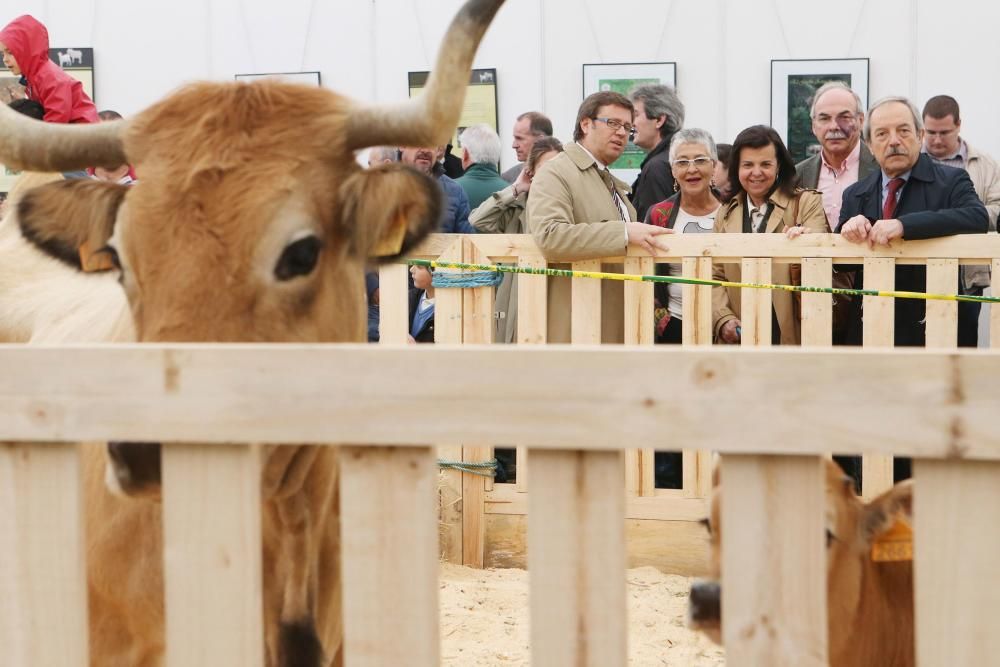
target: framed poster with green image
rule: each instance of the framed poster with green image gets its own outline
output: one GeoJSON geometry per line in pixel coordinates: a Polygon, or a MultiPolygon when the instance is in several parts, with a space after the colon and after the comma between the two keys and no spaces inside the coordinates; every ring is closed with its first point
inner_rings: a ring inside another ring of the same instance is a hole
{"type": "MultiPolygon", "coordinates": [[[[652,84],[665,84],[676,88],[676,63],[635,63],[583,64],[583,98],[600,91],[612,91],[628,96],[631,90],[637,86],[652,84]]],[[[647,152],[630,141],[623,153],[610,167],[614,175],[625,182],[632,183],[637,176],[647,152]]]]}

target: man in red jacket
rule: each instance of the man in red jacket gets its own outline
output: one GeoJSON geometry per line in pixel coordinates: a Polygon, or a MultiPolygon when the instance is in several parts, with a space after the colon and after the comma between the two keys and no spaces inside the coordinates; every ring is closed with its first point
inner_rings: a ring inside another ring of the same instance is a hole
{"type": "Polygon", "coordinates": [[[85,123],[98,122],[97,109],[84,91],[81,83],[66,73],[49,59],[49,41],[47,29],[29,14],[15,19],[0,31],[0,50],[4,63],[14,75],[20,75],[27,89],[28,98],[39,102],[45,109],[44,121],[60,123],[85,123]]]}

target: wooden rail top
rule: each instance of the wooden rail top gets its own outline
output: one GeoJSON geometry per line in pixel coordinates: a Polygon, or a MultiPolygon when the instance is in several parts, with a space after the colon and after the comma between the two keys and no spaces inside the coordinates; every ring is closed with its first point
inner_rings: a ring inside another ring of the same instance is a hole
{"type": "MultiPolygon", "coordinates": [[[[656,255],[655,262],[672,261],[685,257],[711,257],[717,261],[735,261],[744,257],[772,257],[777,264],[798,261],[803,257],[830,258],[859,263],[866,258],[892,258],[903,264],[923,264],[926,259],[957,258],[961,264],[988,264],[992,258],[1000,258],[1000,235],[992,234],[960,235],[929,240],[896,242],[892,246],[869,249],[867,245],[850,243],[837,234],[807,234],[790,241],[780,234],[751,235],[736,234],[663,235],[657,238],[668,248],[656,255]]],[[[510,261],[517,257],[540,257],[541,252],[531,235],[501,235],[479,234],[468,235],[483,252],[495,260],[510,261]]],[[[436,234],[432,236],[410,255],[422,258],[438,257],[461,235],[436,234]]],[[[630,246],[628,257],[649,257],[645,251],[630,246]]],[[[608,257],[605,262],[621,261],[622,257],[608,257]]]]}
{"type": "Polygon", "coordinates": [[[308,443],[398,445],[462,441],[492,443],[527,442],[542,448],[611,450],[642,446],[662,448],[697,447],[728,453],[822,454],[839,442],[844,450],[933,458],[1000,459],[1000,430],[996,425],[1000,355],[987,351],[763,349],[567,346],[210,345],[29,347],[0,345],[0,417],[6,439],[34,441],[105,440],[308,443]],[[749,410],[750,396],[767,396],[749,410]]]}

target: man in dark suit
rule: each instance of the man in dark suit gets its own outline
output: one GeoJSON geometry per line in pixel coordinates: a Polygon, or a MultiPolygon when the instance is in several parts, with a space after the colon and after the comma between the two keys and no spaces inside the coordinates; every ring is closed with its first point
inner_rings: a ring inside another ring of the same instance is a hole
{"type": "MultiPolygon", "coordinates": [[[[924,133],[919,112],[908,99],[900,97],[888,97],[878,101],[870,109],[864,127],[864,139],[880,167],[880,171],[860,180],[845,191],[837,231],[846,239],[853,242],[888,246],[895,239],[914,240],[968,233],[985,233],[988,229],[988,215],[965,171],[939,165],[921,152],[924,133]]],[[[925,341],[924,325],[925,301],[897,298],[895,305],[895,346],[923,346],[925,341]]],[[[926,270],[924,266],[898,266],[896,270],[896,290],[923,292],[926,288],[926,270]]],[[[860,318],[856,318],[855,335],[860,339],[860,318]]]]}
{"type": "MultiPolygon", "coordinates": [[[[966,171],[937,164],[921,150],[924,134],[921,118],[917,109],[907,98],[888,97],[875,102],[869,110],[863,129],[864,139],[881,168],[845,190],[837,232],[851,242],[888,246],[895,239],[915,240],[967,233],[986,233],[990,219],[966,171]]],[[[894,332],[895,346],[923,346],[925,342],[925,301],[896,298],[894,332]]],[[[926,266],[896,266],[895,290],[926,292],[926,266]]],[[[859,344],[862,336],[860,304],[856,305],[848,336],[859,344]]],[[[910,477],[911,465],[909,458],[895,458],[894,475],[896,481],[910,477]]],[[[859,286],[863,286],[863,273],[859,271],[859,286]]]]}

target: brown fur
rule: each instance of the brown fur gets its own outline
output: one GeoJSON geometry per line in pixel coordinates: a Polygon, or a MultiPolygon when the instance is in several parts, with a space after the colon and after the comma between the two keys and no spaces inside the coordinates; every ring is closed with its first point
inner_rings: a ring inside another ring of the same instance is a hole
{"type": "MultiPolygon", "coordinates": [[[[26,238],[73,264],[71,253],[85,241],[94,249],[113,241],[123,264],[122,278],[140,342],[365,341],[364,270],[370,252],[402,217],[408,226],[404,243],[412,245],[436,225],[440,208],[438,186],[429,178],[398,164],[363,173],[344,147],[342,128],[347,106],[329,91],[272,83],[259,84],[200,84],[186,88],[134,118],[124,141],[141,181],[130,189],[81,181],[58,183],[34,191],[20,202],[18,218],[26,238]],[[277,282],[272,269],[295,234],[314,234],[322,244],[317,266],[309,275],[277,282]]],[[[323,664],[340,664],[342,629],[340,609],[338,475],[336,450],[319,447],[270,447],[262,470],[264,611],[267,664],[280,665],[322,652],[323,664]],[[290,654],[308,643],[313,631],[319,644],[297,656],[290,654]]],[[[158,502],[113,496],[104,486],[105,451],[86,447],[88,564],[91,620],[91,663],[97,665],[154,665],[164,650],[161,516],[158,502]]]]}
{"type": "MultiPolygon", "coordinates": [[[[828,584],[828,642],[830,667],[912,667],[915,663],[912,562],[873,562],[870,557],[872,542],[891,528],[898,516],[912,517],[912,482],[902,482],[866,505],[854,494],[852,482],[834,462],[828,460],[826,468],[827,525],[831,535],[827,552],[828,584]]],[[[721,514],[722,488],[715,473],[710,517],[712,586],[720,580],[721,514]]],[[[691,623],[718,642],[721,635],[721,619],[713,618],[691,623]]]]}

